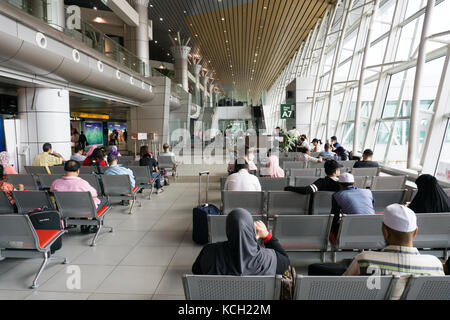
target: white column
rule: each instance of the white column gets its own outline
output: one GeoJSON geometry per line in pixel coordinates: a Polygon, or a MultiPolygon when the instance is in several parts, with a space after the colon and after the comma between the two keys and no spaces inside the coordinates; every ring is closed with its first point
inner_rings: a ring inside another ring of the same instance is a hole
{"type": "Polygon", "coordinates": [[[199,105],[199,107],[201,103],[200,98],[201,100],[200,91],[200,73],[202,69],[202,65],[200,65],[196,64],[198,65],[193,65],[192,69],[196,80],[195,87],[195,93],[196,99],[195,104],[199,105]]]}
{"type": "Polygon", "coordinates": [[[211,82],[209,90],[210,94],[210,103],[209,107],[212,108],[214,107],[213,96],[214,84],[212,83],[211,82]]]}
{"type": "Polygon", "coordinates": [[[182,85],[183,89],[187,92],[189,90],[188,83],[188,55],[192,48],[185,46],[175,46],[170,49],[175,60],[175,78],[177,83],[182,85]]]}
{"type": "Polygon", "coordinates": [[[155,77],[152,78],[154,98],[150,102],[131,109],[130,116],[131,127],[129,131],[129,136],[133,133],[157,133],[159,143],[162,144],[168,142],[169,136],[170,103],[170,96],[171,82],[169,78],[165,77],[155,77]]]}
{"type": "Polygon", "coordinates": [[[204,108],[207,107],[207,98],[208,88],[208,84],[210,79],[209,77],[205,77],[202,79],[203,83],[202,84],[204,89],[203,94],[203,102],[204,100],[203,106],[204,108]]]}
{"type": "Polygon", "coordinates": [[[422,79],[423,78],[422,73],[425,66],[427,37],[429,33],[429,29],[435,4],[435,0],[428,0],[424,19],[418,53],[416,71],[412,101],[410,121],[410,127],[408,147],[408,153],[407,168],[414,170],[420,171],[423,169],[419,165],[419,161],[420,155],[418,154],[419,146],[418,148],[419,141],[420,107],[420,99],[422,79]]]}
{"type": "Polygon", "coordinates": [[[21,132],[20,137],[20,144],[19,153],[26,153],[26,165],[31,165],[34,158],[37,154],[42,152],[42,147],[44,143],[51,143],[54,151],[60,153],[66,160],[70,158],[71,154],[70,135],[70,110],[69,93],[67,90],[43,88],[22,88],[18,90],[18,106],[21,132]]]}
{"type": "Polygon", "coordinates": [[[143,5],[136,2],[136,9],[139,15],[139,25],[136,29],[136,54],[140,59],[146,63],[149,63],[149,48],[148,25],[148,7],[143,5]]]}
{"type": "Polygon", "coordinates": [[[65,25],[65,13],[64,0],[48,0],[47,3],[47,17],[49,22],[51,26],[58,30],[62,31],[64,29],[65,25]]]}

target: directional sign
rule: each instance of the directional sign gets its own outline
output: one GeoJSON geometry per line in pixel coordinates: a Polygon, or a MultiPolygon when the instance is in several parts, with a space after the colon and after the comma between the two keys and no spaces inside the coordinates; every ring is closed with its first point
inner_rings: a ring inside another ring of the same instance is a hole
{"type": "Polygon", "coordinates": [[[294,106],[290,104],[281,104],[281,109],[280,113],[281,115],[281,119],[295,119],[294,106]]]}

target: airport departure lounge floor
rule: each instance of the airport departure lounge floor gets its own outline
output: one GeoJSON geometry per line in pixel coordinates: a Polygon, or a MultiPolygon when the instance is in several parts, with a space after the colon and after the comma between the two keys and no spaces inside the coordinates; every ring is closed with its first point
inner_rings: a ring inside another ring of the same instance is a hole
{"type": "MultiPolygon", "coordinates": [[[[39,279],[40,286],[36,291],[29,288],[42,260],[32,259],[7,259],[0,262],[0,299],[58,299],[62,300],[77,299],[115,299],[119,300],[132,299],[185,299],[181,278],[183,274],[191,273],[191,266],[202,247],[192,243],[192,209],[198,203],[198,183],[171,183],[164,193],[152,196],[152,200],[148,200],[148,191],[138,196],[143,206],[135,206],[133,215],[128,215],[126,207],[115,204],[104,225],[115,227],[114,233],[102,233],[95,248],[89,246],[93,234],[84,235],[77,231],[64,236],[62,249],[55,254],[59,256],[66,256],[69,260],[68,266],[51,262],[39,279]],[[66,268],[75,265],[81,268],[81,286],[79,290],[67,288],[66,282],[71,275],[66,268]]],[[[210,202],[218,205],[220,201],[219,183],[211,184],[209,195],[210,202]]]]}

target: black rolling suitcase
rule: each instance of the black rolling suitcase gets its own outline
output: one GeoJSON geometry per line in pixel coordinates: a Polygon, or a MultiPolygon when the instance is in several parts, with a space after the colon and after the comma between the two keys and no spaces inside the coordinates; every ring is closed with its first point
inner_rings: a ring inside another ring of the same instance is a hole
{"type": "Polygon", "coordinates": [[[194,242],[198,244],[203,245],[208,243],[208,215],[219,215],[220,211],[217,207],[211,204],[208,204],[208,196],[209,178],[210,172],[199,172],[199,205],[193,209],[193,232],[192,236],[194,242]],[[204,204],[201,203],[201,181],[203,175],[207,175],[206,192],[206,200],[204,204]]]}
{"type": "MultiPolygon", "coordinates": [[[[35,229],[42,230],[62,230],[63,228],[60,215],[57,211],[53,210],[48,210],[45,208],[42,210],[39,209],[28,213],[29,218],[35,229]]],[[[62,237],[60,237],[51,245],[50,249],[52,254],[57,250],[61,249],[62,245],[62,237]]]]}

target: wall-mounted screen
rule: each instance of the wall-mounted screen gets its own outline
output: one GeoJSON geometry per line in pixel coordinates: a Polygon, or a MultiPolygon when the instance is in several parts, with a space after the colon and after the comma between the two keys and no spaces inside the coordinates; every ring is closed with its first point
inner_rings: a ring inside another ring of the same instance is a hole
{"type": "Polygon", "coordinates": [[[85,130],[84,130],[88,143],[88,145],[103,145],[103,126],[102,122],[85,122],[84,125],[85,130]]]}

